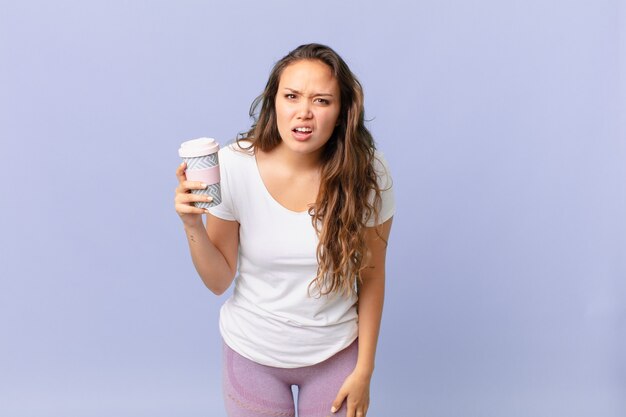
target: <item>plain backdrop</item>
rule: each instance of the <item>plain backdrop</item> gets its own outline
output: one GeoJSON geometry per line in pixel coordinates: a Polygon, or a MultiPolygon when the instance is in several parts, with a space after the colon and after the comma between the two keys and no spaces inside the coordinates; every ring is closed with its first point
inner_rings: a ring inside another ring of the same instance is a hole
{"type": "Polygon", "coordinates": [[[623,1],[605,0],[269,1],[0,1],[0,173],[2,177],[0,228],[0,415],[10,417],[172,417],[225,416],[221,395],[218,311],[228,294],[217,298],[204,287],[191,264],[182,225],[173,208],[178,145],[184,140],[211,135],[224,144],[249,127],[248,106],[262,90],[273,63],[301,43],[320,42],[334,47],[345,59],[364,85],[368,125],[392,169],[398,208],[389,245],[386,301],[368,416],[481,417],[626,416],[626,7],[623,1]]]}

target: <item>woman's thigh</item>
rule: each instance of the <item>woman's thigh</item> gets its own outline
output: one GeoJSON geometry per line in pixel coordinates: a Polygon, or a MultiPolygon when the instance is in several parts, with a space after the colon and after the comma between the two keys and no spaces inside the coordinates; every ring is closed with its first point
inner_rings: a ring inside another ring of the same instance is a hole
{"type": "Polygon", "coordinates": [[[282,369],[270,367],[258,364],[240,355],[223,343],[223,368],[222,377],[223,391],[226,410],[229,417],[295,417],[295,408],[290,384],[284,378],[282,369]]]}
{"type": "Polygon", "coordinates": [[[358,356],[358,339],[348,347],[325,361],[307,368],[307,372],[300,380],[298,386],[298,417],[345,417],[347,409],[345,400],[341,407],[334,415],[330,411],[332,404],[345,380],[355,368],[358,356]]]}

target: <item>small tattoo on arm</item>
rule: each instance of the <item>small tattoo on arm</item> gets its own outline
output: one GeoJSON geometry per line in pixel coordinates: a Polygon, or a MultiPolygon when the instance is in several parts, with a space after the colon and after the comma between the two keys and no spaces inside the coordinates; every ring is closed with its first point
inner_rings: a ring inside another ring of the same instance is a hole
{"type": "Polygon", "coordinates": [[[191,235],[190,233],[189,238],[192,242],[196,242],[195,237],[192,233],[191,235]]]}

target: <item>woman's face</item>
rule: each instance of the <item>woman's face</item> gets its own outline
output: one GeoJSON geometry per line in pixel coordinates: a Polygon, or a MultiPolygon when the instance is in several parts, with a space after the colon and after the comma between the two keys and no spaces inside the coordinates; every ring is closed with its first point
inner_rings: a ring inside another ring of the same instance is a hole
{"type": "Polygon", "coordinates": [[[278,130],[282,140],[282,144],[294,152],[306,154],[319,153],[330,138],[337,123],[341,106],[339,85],[332,73],[330,67],[318,60],[301,60],[287,66],[282,72],[275,101],[275,106],[278,130]]]}

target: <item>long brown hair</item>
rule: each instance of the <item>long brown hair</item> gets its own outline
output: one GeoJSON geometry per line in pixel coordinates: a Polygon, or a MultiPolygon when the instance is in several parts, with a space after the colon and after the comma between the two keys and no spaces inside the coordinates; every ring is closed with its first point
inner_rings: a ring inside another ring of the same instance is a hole
{"type": "Polygon", "coordinates": [[[329,66],[339,85],[341,106],[337,124],[321,155],[321,173],[320,186],[316,201],[309,211],[319,239],[317,250],[318,274],[308,287],[315,283],[321,296],[335,292],[348,296],[356,293],[355,285],[361,278],[361,271],[366,268],[367,248],[365,237],[366,220],[373,218],[377,221],[381,202],[381,192],[373,164],[375,156],[375,144],[372,136],[364,124],[364,101],[362,86],[342,58],[328,46],[313,43],[299,46],[276,63],[271,72],[263,93],[253,101],[249,114],[255,121],[250,130],[239,137],[238,142],[242,140],[251,142],[250,146],[268,153],[282,142],[276,122],[275,100],[281,75],[286,67],[301,60],[318,60],[329,66]]]}

